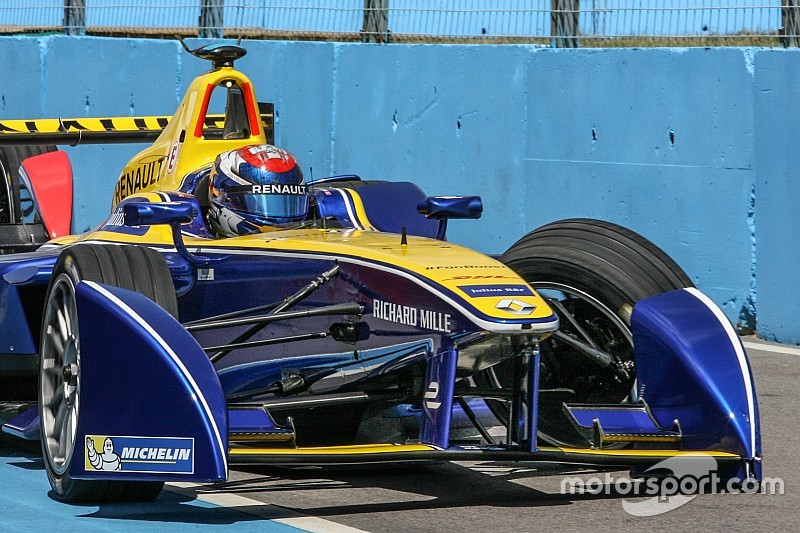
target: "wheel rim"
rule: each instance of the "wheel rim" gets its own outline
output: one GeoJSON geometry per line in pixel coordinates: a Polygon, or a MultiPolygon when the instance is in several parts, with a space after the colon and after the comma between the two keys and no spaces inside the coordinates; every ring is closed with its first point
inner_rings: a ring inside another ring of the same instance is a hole
{"type": "Polygon", "coordinates": [[[632,334],[628,325],[620,316],[599,300],[579,289],[562,283],[541,281],[531,283],[540,295],[545,298],[559,317],[561,326],[558,333],[542,343],[542,357],[540,389],[540,398],[551,394],[549,405],[542,405],[539,423],[542,436],[558,445],[579,445],[585,442],[574,430],[562,410],[562,402],[600,404],[627,402],[635,393],[635,376],[632,334]]]}
{"type": "MultiPolygon", "coordinates": [[[[560,319],[560,331],[558,335],[544,342],[545,349],[556,343],[562,343],[562,349],[569,346],[583,362],[594,362],[598,368],[609,366],[613,374],[628,373],[629,379],[620,382],[619,392],[612,394],[607,400],[601,398],[606,395],[601,392],[595,401],[624,401],[633,393],[632,383],[635,376],[633,354],[633,337],[629,326],[619,315],[597,299],[579,289],[564,284],[551,282],[536,282],[532,284],[539,294],[546,299],[560,319]],[[611,359],[611,365],[605,363],[599,358],[604,355],[611,359]],[[591,351],[596,351],[599,355],[594,355],[591,351]]],[[[579,370],[584,373],[587,369],[583,367],[579,370]]]]}
{"type": "Polygon", "coordinates": [[[66,471],[70,463],[74,448],[79,406],[80,378],[80,356],[75,287],[71,278],[66,274],[61,274],[52,286],[45,313],[41,349],[40,394],[39,401],[43,442],[47,460],[56,474],[61,475],[66,471]]]}
{"type": "MultiPolygon", "coordinates": [[[[580,289],[562,283],[545,281],[529,282],[539,294],[546,299],[560,320],[559,333],[544,340],[540,346],[541,352],[538,437],[552,444],[562,446],[585,446],[586,442],[573,427],[562,410],[562,403],[619,403],[635,399],[635,370],[633,360],[633,338],[628,324],[606,305],[580,289]],[[608,356],[613,362],[605,367],[598,360],[601,355],[608,356]],[[628,373],[627,379],[619,379],[620,374],[628,373]]],[[[486,370],[489,387],[507,388],[510,381],[509,366],[501,364],[486,370]]],[[[493,411],[504,424],[508,423],[507,408],[490,401],[493,411]]]]}
{"type": "Polygon", "coordinates": [[[1,161],[0,162],[0,223],[13,223],[13,193],[10,181],[11,178],[1,161]]]}

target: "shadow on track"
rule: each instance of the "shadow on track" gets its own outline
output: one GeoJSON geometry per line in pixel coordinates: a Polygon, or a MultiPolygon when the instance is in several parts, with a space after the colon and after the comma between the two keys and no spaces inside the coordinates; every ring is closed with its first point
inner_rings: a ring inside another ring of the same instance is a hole
{"type": "Polygon", "coordinates": [[[321,517],[404,511],[474,507],[523,508],[570,505],[574,500],[620,498],[624,495],[566,494],[539,490],[525,485],[546,477],[559,477],[595,473],[599,470],[566,465],[540,464],[522,466],[518,463],[501,463],[485,462],[468,467],[453,463],[379,466],[304,468],[256,467],[237,470],[247,477],[222,484],[197,487],[197,493],[235,494],[278,505],[289,506],[308,514],[321,517]],[[499,470],[503,472],[486,475],[486,470],[499,470]],[[361,494],[355,502],[352,494],[361,494]],[[303,505],[290,505],[301,500],[303,505]]]}
{"type": "MultiPolygon", "coordinates": [[[[235,510],[209,504],[186,495],[163,491],[154,501],[141,503],[85,504],[66,504],[57,500],[53,491],[49,490],[39,443],[23,441],[4,435],[0,440],[0,477],[5,483],[0,488],[0,506],[16,506],[23,508],[35,504],[39,512],[34,515],[16,518],[29,524],[31,530],[40,530],[37,524],[40,519],[48,523],[56,516],[66,524],[68,530],[79,529],[81,522],[91,530],[101,524],[103,520],[128,521],[128,527],[156,530],[162,528],[156,523],[164,523],[163,530],[182,531],[182,527],[175,528],[177,524],[195,525],[236,525],[238,531],[245,522],[260,522],[262,531],[271,529],[263,519],[235,510]]],[[[0,530],[13,529],[17,524],[13,516],[4,516],[0,521],[0,530]]],[[[274,529],[284,529],[279,524],[274,529]]]]}

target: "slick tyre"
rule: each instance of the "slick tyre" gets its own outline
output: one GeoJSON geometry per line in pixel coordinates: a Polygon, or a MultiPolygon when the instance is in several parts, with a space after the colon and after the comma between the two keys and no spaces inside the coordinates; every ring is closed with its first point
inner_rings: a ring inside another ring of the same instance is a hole
{"type": "MultiPolygon", "coordinates": [[[[562,410],[562,403],[619,403],[635,399],[635,370],[630,317],[634,304],[643,298],[693,285],[688,276],[668,255],[647,239],[621,226],[594,219],[568,219],[548,224],[526,235],[501,256],[500,260],[518,273],[547,300],[560,319],[560,329],[541,344],[539,438],[556,445],[583,446],[587,444],[572,427],[562,410]],[[597,357],[597,351],[606,354],[605,361],[597,357]]],[[[479,385],[507,387],[511,379],[511,364],[503,363],[479,375],[479,385]]],[[[508,409],[502,402],[490,401],[490,408],[502,422],[507,423],[508,409]]]]}
{"type": "Polygon", "coordinates": [[[89,244],[77,244],[64,249],[56,263],[46,296],[40,346],[40,364],[38,398],[42,450],[46,470],[52,488],[59,500],[76,503],[151,500],[159,494],[164,482],[101,481],[72,479],[70,469],[75,461],[84,462],[85,443],[75,441],[80,409],[80,338],[75,293],[76,286],[83,281],[92,281],[135,291],[153,300],[173,316],[177,317],[177,300],[169,269],[159,253],[147,247],[89,244]]]}

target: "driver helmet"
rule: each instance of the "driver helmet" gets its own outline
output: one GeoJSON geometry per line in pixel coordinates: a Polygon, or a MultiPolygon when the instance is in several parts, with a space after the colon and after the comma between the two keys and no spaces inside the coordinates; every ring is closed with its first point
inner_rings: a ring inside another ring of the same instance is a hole
{"type": "Polygon", "coordinates": [[[220,154],[215,160],[209,181],[209,222],[213,229],[223,236],[235,236],[284,229],[304,220],[308,215],[309,201],[300,166],[290,153],[273,145],[252,145],[220,154]]]}

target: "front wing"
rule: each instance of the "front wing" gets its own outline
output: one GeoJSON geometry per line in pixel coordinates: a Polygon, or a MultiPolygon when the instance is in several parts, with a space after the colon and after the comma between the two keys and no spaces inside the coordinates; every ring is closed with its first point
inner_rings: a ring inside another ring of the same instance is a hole
{"type": "Polygon", "coordinates": [[[676,457],[711,456],[728,477],[761,479],[760,429],[753,379],[739,339],[720,311],[704,296],[694,289],[675,291],[641,301],[634,310],[632,322],[636,346],[639,403],[620,406],[563,406],[572,413],[576,424],[588,431],[587,448],[553,448],[536,446],[536,399],[538,391],[538,354],[531,355],[525,386],[516,445],[451,445],[449,439],[455,374],[452,370],[456,349],[445,349],[430,357],[426,383],[437,383],[436,395],[425,395],[419,441],[405,444],[384,444],[295,448],[291,427],[276,426],[266,409],[246,418],[227,405],[218,377],[205,352],[177,321],[152,302],[136,293],[82,281],[77,289],[82,354],[81,391],[75,454],[83,454],[85,461],[73,461],[70,474],[77,479],[164,480],[225,480],[229,464],[327,464],[382,463],[387,461],[482,460],[543,461],[638,468],[676,457]],[[109,437],[123,467],[109,472],[89,461],[90,439],[97,448],[109,437]],[[229,444],[230,435],[275,436],[270,446],[229,444]],[[623,434],[630,444],[625,449],[606,449],[607,444],[623,434]],[[641,427],[642,411],[651,419],[646,428],[641,427]]]}

